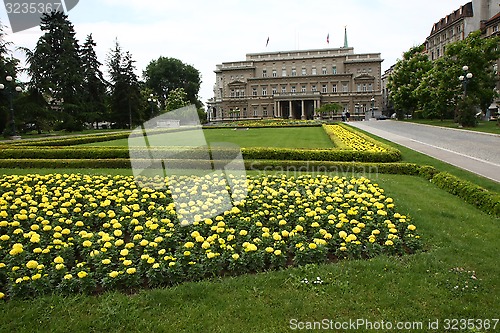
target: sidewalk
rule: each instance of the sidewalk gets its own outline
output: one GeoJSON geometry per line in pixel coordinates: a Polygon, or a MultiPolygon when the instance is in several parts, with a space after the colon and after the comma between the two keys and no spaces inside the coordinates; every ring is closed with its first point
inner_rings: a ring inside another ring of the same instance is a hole
{"type": "Polygon", "coordinates": [[[484,140],[485,134],[468,131],[453,131],[454,138],[450,138],[450,130],[444,128],[434,127],[431,134],[429,127],[417,124],[405,123],[402,127],[402,124],[395,121],[364,121],[362,122],[349,122],[348,125],[358,128],[372,134],[445,162],[497,182],[500,183],[500,165],[497,161],[497,157],[500,157],[500,139],[496,135],[489,136],[491,143],[487,144],[488,154],[492,156],[484,159],[485,154],[479,154],[470,147],[476,146],[476,150],[485,145],[484,140]],[[455,147],[450,148],[449,143],[450,141],[455,143],[455,147]],[[412,132],[412,130],[418,132],[418,140],[412,132]],[[477,142],[473,141],[476,137],[477,142]],[[436,137],[441,139],[436,140],[436,137]]]}

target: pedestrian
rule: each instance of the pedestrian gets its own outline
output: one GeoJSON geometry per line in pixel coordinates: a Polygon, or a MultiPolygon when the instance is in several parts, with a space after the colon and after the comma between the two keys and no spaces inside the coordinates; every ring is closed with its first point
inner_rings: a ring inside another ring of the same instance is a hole
{"type": "Polygon", "coordinates": [[[342,113],[342,122],[345,122],[346,120],[346,113],[344,110],[342,113]]]}
{"type": "Polygon", "coordinates": [[[345,114],[345,116],[348,123],[350,120],[350,113],[348,110],[345,114]]]}

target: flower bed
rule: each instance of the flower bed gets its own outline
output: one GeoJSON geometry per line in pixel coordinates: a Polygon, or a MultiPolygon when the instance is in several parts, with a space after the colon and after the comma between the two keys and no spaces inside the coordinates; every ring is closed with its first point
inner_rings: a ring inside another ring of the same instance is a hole
{"type": "Polygon", "coordinates": [[[358,151],[381,152],[387,152],[388,149],[368,138],[354,132],[351,128],[347,129],[340,125],[323,125],[324,128],[328,135],[336,142],[336,140],[340,140],[341,143],[348,148],[358,151]]]}
{"type": "MultiPolygon", "coordinates": [[[[221,193],[205,193],[202,186],[192,186],[200,179],[186,176],[172,177],[166,180],[170,189],[139,188],[131,176],[92,176],[77,174],[34,175],[3,176],[0,181],[0,297],[28,297],[51,292],[96,292],[112,289],[131,290],[142,287],[166,286],[189,280],[197,280],[216,275],[233,275],[312,263],[320,263],[346,258],[366,258],[381,254],[401,255],[413,252],[420,248],[420,239],[410,218],[397,212],[393,200],[367,178],[344,178],[324,176],[260,176],[232,180],[235,205],[231,210],[210,218],[201,217],[195,221],[177,220],[173,199],[195,191],[208,202],[191,202],[183,208],[192,211],[219,203],[221,193]],[[248,196],[238,195],[248,188],[248,196]]],[[[219,174],[211,179],[224,186],[226,178],[219,174]]]]}

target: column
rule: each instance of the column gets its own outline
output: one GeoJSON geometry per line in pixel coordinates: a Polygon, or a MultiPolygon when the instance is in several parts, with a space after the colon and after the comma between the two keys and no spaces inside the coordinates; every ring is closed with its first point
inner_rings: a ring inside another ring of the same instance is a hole
{"type": "Polygon", "coordinates": [[[293,119],[292,105],[292,101],[290,99],[289,104],[289,119],[293,119]]]}
{"type": "Polygon", "coordinates": [[[306,119],[305,109],[305,105],[304,100],[301,100],[301,119],[304,120],[306,119]]]}

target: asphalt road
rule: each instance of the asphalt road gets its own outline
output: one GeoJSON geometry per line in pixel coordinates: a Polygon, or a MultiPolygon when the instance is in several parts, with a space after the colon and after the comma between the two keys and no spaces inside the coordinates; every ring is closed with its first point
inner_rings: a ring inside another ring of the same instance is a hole
{"type": "Polygon", "coordinates": [[[500,135],[482,133],[464,130],[417,124],[390,120],[378,121],[373,121],[351,122],[347,124],[352,126],[435,158],[490,179],[500,183],[500,135]]]}

